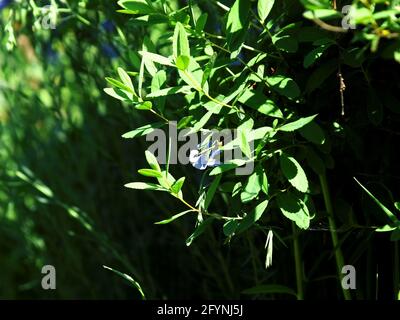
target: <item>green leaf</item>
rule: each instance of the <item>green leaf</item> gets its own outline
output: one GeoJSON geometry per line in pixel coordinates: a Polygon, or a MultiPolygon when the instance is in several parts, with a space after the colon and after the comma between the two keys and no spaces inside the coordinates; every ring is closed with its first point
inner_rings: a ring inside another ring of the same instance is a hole
{"type": "Polygon", "coordinates": [[[261,189],[264,194],[269,195],[269,185],[267,176],[261,166],[260,170],[262,171],[261,178],[262,182],[261,183],[261,189]]]}
{"type": "Polygon", "coordinates": [[[245,164],[246,162],[246,160],[240,159],[233,159],[217,167],[213,168],[209,174],[210,176],[217,175],[221,174],[222,173],[236,168],[245,164]]]}
{"type": "Polygon", "coordinates": [[[328,48],[332,45],[330,44],[325,44],[327,45],[322,45],[314,49],[307,54],[304,58],[303,64],[304,68],[308,68],[315,63],[315,61],[319,59],[323,54],[326,50],[328,48]]]}
{"type": "Polygon", "coordinates": [[[319,125],[313,121],[299,129],[299,133],[306,139],[309,141],[319,145],[324,144],[325,140],[325,136],[324,132],[319,125]]]}
{"type": "Polygon", "coordinates": [[[185,180],[185,177],[181,177],[181,178],[174,182],[175,183],[171,186],[171,190],[174,194],[178,194],[181,190],[185,180]]]}
{"type": "Polygon", "coordinates": [[[371,10],[367,8],[354,8],[356,9],[352,12],[351,16],[355,24],[366,24],[373,23],[374,21],[373,15],[371,10]]]}
{"type": "Polygon", "coordinates": [[[227,21],[226,25],[227,35],[227,41],[228,47],[231,51],[235,51],[239,49],[243,42],[244,38],[246,35],[249,22],[250,0],[236,0],[233,5],[230,9],[228,13],[227,21]]]}
{"type": "Polygon", "coordinates": [[[400,13],[400,7],[397,7],[397,9],[385,10],[378,12],[373,14],[373,18],[376,20],[385,19],[395,15],[399,15],[400,13]]]}
{"type": "Polygon", "coordinates": [[[274,101],[268,99],[265,95],[260,92],[248,89],[239,97],[238,102],[242,103],[251,108],[252,108],[265,115],[278,118],[283,118],[283,115],[281,111],[277,106],[274,101]]]}
{"type": "Polygon", "coordinates": [[[196,22],[196,31],[199,32],[203,31],[206,25],[207,20],[208,16],[208,14],[206,13],[202,13],[199,17],[196,22]]]}
{"type": "Polygon", "coordinates": [[[133,94],[130,93],[125,91],[118,88],[103,88],[104,92],[112,97],[122,101],[133,101],[134,99],[134,98],[133,94]]]}
{"type": "Polygon", "coordinates": [[[239,221],[236,219],[232,219],[228,221],[223,225],[223,231],[224,235],[228,237],[234,234],[236,230],[239,225],[239,221]]]}
{"type": "Polygon", "coordinates": [[[119,67],[117,70],[120,78],[121,78],[122,82],[133,91],[134,91],[133,83],[132,83],[131,79],[125,70],[119,67]]]}
{"type": "Polygon", "coordinates": [[[190,93],[191,87],[186,85],[185,86],[181,86],[171,87],[153,91],[149,94],[145,97],[147,98],[153,98],[160,97],[182,93],[186,94],[190,93]]]}
{"type": "Polygon", "coordinates": [[[122,135],[122,137],[128,139],[137,137],[149,134],[155,130],[161,127],[166,124],[163,122],[156,122],[158,123],[148,124],[146,125],[138,128],[134,130],[128,132],[122,135]]]}
{"type": "Polygon", "coordinates": [[[188,210],[177,214],[173,216],[168,219],[157,222],[154,223],[160,225],[167,224],[168,224],[185,215],[190,212],[193,212],[193,210],[188,210]]]}
{"type": "MultiPolygon", "coordinates": [[[[168,170],[169,162],[169,155],[168,153],[168,158],[166,166],[167,168],[168,169],[161,172],[161,177],[157,177],[158,183],[163,187],[168,190],[171,190],[171,187],[175,184],[176,180],[168,170]]],[[[177,193],[178,198],[182,198],[183,197],[182,193],[183,192],[179,190],[177,193]]]]}
{"type": "Polygon", "coordinates": [[[176,58],[176,65],[179,70],[185,70],[189,67],[190,61],[190,57],[188,56],[181,55],[176,58]]]}
{"type": "Polygon", "coordinates": [[[342,15],[338,11],[331,9],[316,9],[318,10],[308,11],[304,12],[303,16],[307,19],[308,19],[312,20],[317,18],[319,19],[323,19],[327,20],[331,19],[342,18],[342,15]]]}
{"type": "Polygon", "coordinates": [[[197,122],[196,122],[194,126],[193,126],[188,134],[192,134],[197,132],[205,126],[205,125],[209,120],[213,114],[213,112],[212,111],[208,111],[208,112],[204,114],[202,118],[197,122]]]}
{"type": "MultiPolygon", "coordinates": [[[[264,126],[266,127],[261,127],[254,130],[249,131],[247,135],[247,141],[249,142],[266,138],[267,136],[272,137],[275,133],[274,129],[270,127],[264,126]]],[[[227,150],[231,150],[240,145],[240,137],[236,137],[236,138],[223,145],[220,149],[224,151],[227,150]]]]}
{"type": "Polygon", "coordinates": [[[255,65],[259,63],[266,58],[267,58],[268,54],[266,53],[258,53],[257,55],[252,58],[247,62],[247,66],[249,67],[253,67],[255,65]]]}
{"type": "Polygon", "coordinates": [[[273,284],[269,284],[267,285],[259,285],[242,291],[243,294],[253,295],[272,294],[287,294],[295,296],[297,296],[296,292],[292,289],[285,286],[273,284]]]}
{"type": "Polygon", "coordinates": [[[139,168],[138,173],[144,176],[151,177],[161,178],[162,176],[161,172],[158,171],[153,169],[140,169],[139,168]]]}
{"type": "Polygon", "coordinates": [[[167,190],[159,185],[153,183],[137,182],[134,182],[130,183],[123,185],[128,188],[140,190],[146,190],[163,191],[167,191],[167,190]]]}
{"type": "Polygon", "coordinates": [[[287,25],[282,27],[277,33],[273,35],[271,39],[276,48],[285,52],[290,53],[295,53],[298,49],[298,34],[301,24],[302,23],[291,23],[287,25]]]}
{"type": "Polygon", "coordinates": [[[154,155],[154,154],[147,150],[145,152],[145,156],[148,163],[151,168],[157,171],[161,172],[161,169],[158,163],[157,159],[154,155]]]}
{"type": "Polygon", "coordinates": [[[147,14],[156,13],[157,11],[152,7],[148,1],[144,0],[121,0],[117,2],[120,6],[127,10],[129,10],[129,13],[134,14],[147,14]]]}
{"type": "Polygon", "coordinates": [[[173,39],[173,53],[176,60],[179,56],[183,56],[190,57],[190,48],[188,39],[186,31],[183,25],[179,22],[178,21],[175,27],[173,39]]]}
{"type": "Polygon", "coordinates": [[[188,115],[190,116],[186,116],[180,119],[177,125],[178,130],[182,129],[187,127],[193,119],[193,115],[188,115]]]}
{"type": "Polygon", "coordinates": [[[142,57],[142,58],[139,71],[138,88],[138,94],[141,99],[142,97],[142,88],[144,80],[144,78],[145,64],[147,59],[143,56],[142,57]]]}
{"type": "Polygon", "coordinates": [[[331,1],[329,0],[300,0],[300,1],[304,6],[305,8],[310,10],[319,9],[326,9],[331,8],[331,1]]]}
{"type": "Polygon", "coordinates": [[[400,63],[400,48],[399,48],[393,53],[395,61],[399,63],[400,63]]]}
{"type": "Polygon", "coordinates": [[[117,80],[109,77],[105,77],[106,81],[110,83],[111,85],[115,86],[120,89],[128,92],[134,95],[136,95],[136,94],[132,88],[117,80]]]}
{"type": "MultiPolygon", "coordinates": [[[[161,172],[162,173],[162,177],[158,177],[157,179],[160,185],[165,188],[169,190],[170,190],[171,186],[175,183],[176,180],[169,171],[168,174],[166,170],[161,172]]],[[[178,195],[180,197],[183,195],[181,194],[183,193],[179,192],[178,195]]],[[[167,165],[168,167],[168,164],[167,165]]]]}
{"type": "Polygon", "coordinates": [[[204,203],[204,209],[207,210],[212,200],[213,199],[220,182],[222,176],[220,175],[214,179],[214,180],[211,185],[208,189],[206,195],[204,203]]]}
{"type": "Polygon", "coordinates": [[[139,53],[144,59],[148,59],[151,61],[164,65],[173,67],[174,66],[169,58],[162,56],[161,55],[145,51],[139,51],[139,53]]]}
{"type": "Polygon", "coordinates": [[[245,133],[248,133],[253,129],[254,125],[254,120],[250,117],[246,115],[241,121],[241,123],[237,128],[237,130],[240,130],[247,131],[245,130],[249,131],[245,133]]]}
{"type": "MultiPolygon", "coordinates": [[[[152,14],[140,16],[130,20],[130,24],[134,25],[135,26],[139,26],[148,27],[154,24],[159,24],[164,23],[168,24],[170,21],[167,15],[158,13],[152,13],[152,14]]],[[[133,14],[132,11],[126,10],[117,10],[117,12],[119,12],[127,14],[133,14]]]]}
{"type": "Polygon", "coordinates": [[[211,57],[214,55],[214,50],[211,45],[207,45],[204,49],[204,51],[206,54],[207,55],[211,57]]]}
{"type": "Polygon", "coordinates": [[[30,184],[40,192],[44,195],[49,198],[53,198],[54,196],[53,191],[41,181],[36,179],[33,177],[29,177],[28,175],[21,171],[17,171],[16,174],[17,177],[30,184]]]}
{"type": "Polygon", "coordinates": [[[243,218],[239,225],[237,229],[237,233],[242,232],[249,228],[250,227],[259,220],[265,211],[268,205],[269,201],[270,200],[264,200],[264,201],[260,203],[248,214],[243,218]]]}
{"type": "Polygon", "coordinates": [[[266,177],[261,166],[257,166],[256,170],[255,171],[248,179],[246,184],[243,189],[240,196],[243,203],[245,203],[249,202],[257,197],[262,188],[267,192],[268,192],[268,188],[269,187],[265,186],[265,181],[266,177]]]}
{"type": "Polygon", "coordinates": [[[295,81],[292,79],[288,77],[280,75],[275,75],[277,76],[269,76],[266,80],[267,84],[275,91],[280,94],[290,99],[294,99],[298,97],[301,93],[299,88],[295,81]]]}
{"type": "Polygon", "coordinates": [[[163,87],[167,80],[167,76],[165,71],[163,70],[159,70],[154,73],[151,83],[151,96],[147,95],[147,97],[155,97],[164,96],[162,95],[152,95],[156,92],[162,90],[161,88],[163,87]]]}
{"type": "Polygon", "coordinates": [[[198,224],[193,233],[187,238],[186,243],[187,246],[190,246],[195,239],[203,233],[206,229],[214,220],[214,219],[215,218],[211,217],[207,219],[198,224]]]}
{"type": "Polygon", "coordinates": [[[208,85],[207,81],[203,81],[203,77],[204,73],[201,67],[195,59],[190,59],[189,65],[188,66],[186,70],[182,70],[178,69],[178,71],[179,75],[184,82],[196,90],[202,92],[200,91],[208,92],[208,85]]]}
{"type": "Polygon", "coordinates": [[[395,214],[394,214],[384,205],[366,188],[354,177],[354,179],[361,187],[370,197],[382,210],[386,215],[389,220],[393,223],[398,226],[400,226],[400,220],[398,220],[395,214]]]}
{"type": "Polygon", "coordinates": [[[141,103],[135,105],[135,108],[139,110],[151,110],[152,108],[152,102],[150,101],[145,101],[141,103]]]}
{"type": "Polygon", "coordinates": [[[306,205],[303,200],[297,197],[293,194],[288,192],[289,193],[281,193],[277,195],[277,202],[280,209],[283,215],[292,221],[294,221],[299,228],[304,229],[308,229],[310,222],[310,217],[308,209],[306,205]]]}
{"type": "Polygon", "coordinates": [[[375,229],[375,232],[389,232],[394,230],[398,227],[396,226],[385,225],[383,226],[375,229]]]}
{"type": "Polygon", "coordinates": [[[278,34],[280,35],[275,35],[271,38],[275,46],[279,49],[285,52],[290,53],[295,53],[298,49],[298,41],[294,35],[290,34],[278,34]]]}
{"type": "Polygon", "coordinates": [[[264,138],[267,134],[272,134],[274,133],[274,129],[272,127],[264,126],[265,127],[260,127],[252,131],[250,136],[255,140],[259,140],[264,138]]]}
{"type": "Polygon", "coordinates": [[[275,0],[258,0],[257,10],[261,21],[263,23],[268,16],[274,4],[275,0]]]}
{"type": "Polygon", "coordinates": [[[233,190],[232,191],[232,197],[234,197],[240,192],[242,188],[242,184],[241,182],[237,182],[234,186],[233,190]]]}
{"type": "MultiPolygon", "coordinates": [[[[143,55],[141,64],[143,64],[143,62],[146,69],[150,74],[153,78],[157,76],[157,68],[152,60],[144,57],[143,55]]],[[[145,52],[153,52],[155,51],[155,47],[149,37],[145,36],[143,40],[142,47],[142,51],[145,52]]],[[[139,68],[144,69],[143,66],[139,68]]],[[[143,71],[141,70],[144,74],[144,70],[143,71]]]]}
{"type": "Polygon", "coordinates": [[[248,135],[249,130],[239,130],[240,134],[240,148],[244,155],[249,159],[251,159],[252,155],[252,150],[251,150],[249,142],[247,138],[247,133],[248,135]]]}
{"type": "Polygon", "coordinates": [[[280,165],[283,173],[293,187],[294,187],[299,191],[303,193],[307,192],[309,186],[307,177],[304,171],[298,162],[292,157],[287,156],[285,153],[282,153],[280,157],[280,165]]]}
{"type": "Polygon", "coordinates": [[[139,283],[130,276],[129,275],[116,270],[110,267],[103,265],[103,269],[104,268],[111,271],[120,276],[124,279],[126,280],[138,290],[142,298],[142,299],[146,299],[145,296],[145,295],[139,283]]]}
{"type": "Polygon", "coordinates": [[[230,8],[227,19],[227,31],[230,33],[234,33],[242,31],[246,26],[246,23],[248,11],[250,7],[249,5],[249,1],[245,0],[236,0],[231,8],[230,8]]]}
{"type": "Polygon", "coordinates": [[[288,132],[292,132],[301,128],[313,121],[317,115],[318,114],[307,117],[301,118],[293,122],[291,122],[282,126],[278,128],[278,130],[288,132]]]}
{"type": "MultiPolygon", "coordinates": [[[[271,139],[275,133],[274,129],[270,127],[264,126],[266,127],[261,127],[254,130],[249,131],[247,135],[247,141],[249,142],[266,138],[268,135],[271,139]]],[[[240,142],[240,137],[236,137],[236,138],[223,145],[220,149],[224,151],[228,150],[231,150],[239,146],[240,142]]]]}

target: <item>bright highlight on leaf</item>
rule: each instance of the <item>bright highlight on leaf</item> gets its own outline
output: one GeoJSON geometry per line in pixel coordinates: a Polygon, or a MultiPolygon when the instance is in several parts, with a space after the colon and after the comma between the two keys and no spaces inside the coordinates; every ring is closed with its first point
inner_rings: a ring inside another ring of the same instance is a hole
{"type": "Polygon", "coordinates": [[[285,155],[287,154],[282,153],[280,157],[280,166],[284,175],[293,187],[294,187],[299,191],[304,193],[308,191],[309,186],[307,177],[303,169],[296,159],[292,157],[285,155]]]}
{"type": "Polygon", "coordinates": [[[257,8],[259,17],[262,23],[265,21],[273,7],[275,0],[258,0],[258,3],[257,8]]]}
{"type": "Polygon", "coordinates": [[[308,229],[310,222],[310,216],[309,211],[306,205],[302,200],[291,193],[283,193],[277,195],[277,199],[278,205],[283,215],[287,218],[295,222],[298,227],[302,229],[308,229]]]}

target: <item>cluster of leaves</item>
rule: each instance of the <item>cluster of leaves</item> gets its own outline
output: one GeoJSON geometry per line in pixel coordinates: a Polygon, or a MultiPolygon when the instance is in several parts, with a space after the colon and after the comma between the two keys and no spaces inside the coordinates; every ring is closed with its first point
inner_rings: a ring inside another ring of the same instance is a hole
{"type": "MultiPolygon", "coordinates": [[[[342,1],[316,0],[318,1],[301,0],[307,10],[304,14],[305,18],[313,20],[319,25],[329,30],[339,32],[347,32],[347,28],[356,29],[353,37],[354,41],[365,41],[370,48],[372,52],[376,52],[378,48],[381,39],[397,39],[400,31],[400,26],[398,18],[400,7],[400,2],[396,0],[394,1],[377,0],[371,1],[354,1],[353,3],[344,5],[342,1]],[[341,27],[333,26],[328,23],[333,20],[341,20],[341,27]],[[335,8],[331,7],[333,2],[335,8]]],[[[400,62],[400,49],[397,43],[386,49],[385,55],[400,62]]],[[[321,55],[326,48],[318,50],[321,55]]]]}
{"type": "MultiPolygon", "coordinates": [[[[189,1],[189,5],[178,10],[171,9],[165,1],[144,1],[128,0],[118,2],[123,8],[121,12],[134,15],[134,20],[146,20],[148,24],[163,23],[167,25],[166,32],[154,44],[147,37],[143,43],[141,66],[137,78],[137,94],[128,74],[122,68],[118,70],[121,81],[110,78],[106,80],[115,87],[104,89],[108,94],[134,105],[136,109],[150,111],[164,121],[145,125],[124,135],[129,138],[146,135],[170,120],[177,120],[179,129],[191,127],[193,133],[205,128],[212,129],[236,128],[245,131],[230,147],[240,148],[247,160],[234,159],[206,173],[215,178],[208,186],[201,185],[199,198],[195,206],[188,205],[192,209],[166,220],[170,222],[190,211],[198,212],[196,236],[209,220],[217,218],[224,220],[224,233],[229,237],[250,227],[269,212],[275,216],[277,207],[285,217],[291,220],[300,228],[307,229],[316,212],[311,196],[317,192],[307,177],[309,168],[319,175],[324,175],[329,150],[325,132],[318,123],[316,116],[304,114],[302,107],[306,105],[306,94],[316,89],[322,80],[341,66],[331,64],[328,70],[317,69],[310,77],[305,91],[301,89],[296,78],[302,70],[288,61],[292,55],[300,51],[299,45],[311,43],[314,48],[304,56],[303,69],[310,68],[327,50],[340,51],[340,42],[335,33],[329,33],[318,26],[310,26],[303,21],[290,22],[277,8],[274,15],[269,15],[274,8],[274,1],[259,0],[255,9],[251,1],[237,0],[229,8],[217,2],[216,9],[223,14],[223,31],[215,34],[209,31],[207,13],[201,12],[201,6],[189,1]],[[227,216],[209,211],[209,206],[217,190],[229,194],[234,202],[236,198],[242,203],[227,216]],[[247,177],[236,176],[230,172],[247,161],[254,161],[256,171],[247,177]],[[249,136],[254,140],[255,145],[253,154],[249,149],[249,136]],[[177,99],[178,94],[184,95],[184,99],[177,99]],[[206,220],[202,219],[205,214],[211,216],[206,220]]],[[[399,8],[393,1],[385,11],[374,12],[375,4],[356,4],[355,24],[362,24],[364,28],[354,35],[353,42],[361,38],[370,41],[372,51],[376,50],[380,37],[392,37],[397,33],[399,8]]],[[[147,152],[146,156],[151,168],[139,170],[139,174],[157,178],[159,185],[147,183],[131,183],[126,186],[131,188],[167,191],[182,200],[181,189],[185,178],[176,181],[167,170],[161,170],[153,155],[147,152]]],[[[302,1],[307,10],[304,14],[305,18],[320,21],[335,18],[344,18],[340,12],[332,8],[332,1],[302,1]]],[[[366,47],[356,51],[364,52],[366,47]]]]}
{"type": "MultiPolygon", "coordinates": [[[[195,209],[199,213],[197,230],[203,230],[203,215],[210,215],[225,220],[224,229],[227,237],[248,228],[262,216],[271,200],[276,198],[283,214],[304,229],[308,228],[311,217],[312,203],[308,196],[309,188],[307,177],[299,162],[291,155],[292,137],[296,132],[319,145],[324,143],[324,133],[312,116],[300,118],[288,106],[297,104],[301,90],[288,73],[283,71],[268,75],[266,68],[269,59],[274,62],[285,63],[276,48],[269,54],[245,44],[252,12],[248,1],[237,1],[228,12],[226,18],[226,37],[211,34],[206,31],[207,13],[200,14],[198,8],[190,7],[182,9],[179,17],[150,2],[136,1],[120,1],[125,13],[136,14],[162,15],[171,18],[168,23],[175,28],[164,36],[165,43],[156,44],[164,49],[165,55],[150,51],[149,38],[143,45],[141,66],[138,78],[138,95],[134,89],[131,80],[126,72],[119,68],[120,81],[113,79],[107,79],[115,88],[104,89],[108,94],[132,103],[138,109],[151,111],[166,122],[172,117],[185,114],[177,119],[179,129],[191,127],[193,133],[205,128],[211,129],[238,128],[250,134],[242,134],[231,146],[240,148],[247,157],[247,161],[255,161],[256,171],[241,181],[229,172],[246,161],[235,159],[212,170],[209,174],[216,177],[208,187],[200,186],[201,191],[195,209]],[[240,208],[230,217],[208,212],[211,201],[221,182],[221,175],[225,176],[221,188],[233,197],[238,196],[247,209],[240,208]],[[185,100],[176,112],[164,108],[167,99],[175,99],[174,94],[185,94],[185,100]],[[251,54],[250,61],[244,61],[239,51],[247,48],[251,54]],[[235,61],[244,65],[245,71],[235,73],[235,61]],[[250,152],[248,139],[251,135],[255,141],[254,153],[250,152]],[[151,78],[151,85],[146,86],[146,71],[151,78]],[[231,88],[223,95],[223,88],[231,88]],[[193,13],[194,20],[190,19],[189,12],[193,13]],[[259,204],[249,207],[255,201],[259,204]],[[175,72],[179,76],[174,80],[175,72]]],[[[143,169],[138,173],[157,178],[160,185],[129,183],[126,187],[169,191],[174,195],[181,191],[183,180],[174,180],[168,170],[162,171],[148,151],[147,158],[152,169],[143,169]]],[[[282,30],[273,35],[263,29],[259,42],[261,46],[271,42],[271,49],[275,42],[284,37],[282,30]]],[[[161,125],[157,122],[137,129],[123,136],[129,138],[147,134],[161,125]]],[[[261,28],[271,8],[260,1],[257,19],[261,28]]],[[[308,148],[303,141],[298,144],[303,148],[308,148]]]]}
{"type": "MultiPolygon", "coordinates": [[[[303,0],[298,3],[283,1],[261,0],[257,1],[235,0],[226,5],[220,2],[188,1],[188,5],[181,8],[171,8],[167,1],[125,0],[118,2],[122,13],[132,15],[131,23],[146,22],[146,27],[161,23],[166,30],[158,39],[143,38],[140,68],[137,74],[118,69],[120,80],[107,78],[113,88],[104,89],[107,93],[141,110],[149,111],[162,121],[147,124],[125,134],[123,138],[133,138],[145,135],[173,120],[178,121],[178,129],[191,128],[192,133],[205,129],[217,129],[234,128],[244,133],[221,150],[239,148],[247,159],[234,159],[204,173],[195,206],[190,204],[182,196],[183,178],[177,180],[171,175],[168,164],[163,171],[153,155],[147,151],[146,157],[151,168],[139,170],[139,174],[157,179],[158,183],[137,182],[126,184],[128,188],[166,191],[190,208],[160,223],[169,223],[189,213],[197,213],[195,230],[187,240],[187,246],[214,221],[221,219],[223,232],[229,242],[235,236],[250,228],[256,227],[266,235],[272,230],[279,237],[276,226],[282,223],[282,216],[290,220],[300,229],[309,229],[315,219],[318,224],[327,214],[334,247],[338,246],[329,190],[326,183],[326,169],[333,169],[335,161],[330,152],[337,134],[343,132],[345,109],[343,68],[353,68],[363,73],[368,87],[368,117],[375,126],[382,122],[382,106],[364,67],[375,57],[399,62],[399,18],[400,10],[398,1],[353,1],[303,0]],[[317,115],[321,110],[321,103],[315,103],[319,88],[336,77],[337,106],[332,108],[323,126],[317,115]],[[234,175],[233,169],[254,161],[255,171],[247,177],[234,175]],[[218,211],[212,204],[216,194],[229,199],[229,206],[218,211]],[[136,91],[129,75],[135,75],[136,91]],[[254,150],[250,150],[248,142],[254,142],[254,150]],[[321,194],[325,202],[321,207],[321,194]]],[[[396,216],[381,206],[390,225],[377,231],[393,231],[392,240],[398,240],[399,225],[396,216]]],[[[336,256],[338,268],[344,263],[339,249],[336,256]]]]}

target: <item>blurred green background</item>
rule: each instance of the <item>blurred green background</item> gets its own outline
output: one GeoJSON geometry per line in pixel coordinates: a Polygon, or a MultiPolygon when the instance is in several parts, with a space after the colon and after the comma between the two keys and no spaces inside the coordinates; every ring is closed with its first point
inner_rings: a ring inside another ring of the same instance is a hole
{"type": "MultiPolygon", "coordinates": [[[[143,145],[138,141],[124,141],[120,135],[140,123],[140,119],[104,93],[105,77],[115,72],[117,65],[125,66],[128,70],[134,67],[137,57],[131,55],[118,34],[117,25],[127,22],[122,15],[116,13],[117,5],[107,1],[75,1],[68,4],[72,12],[64,14],[54,30],[32,29],[38,17],[33,16],[31,11],[24,10],[22,4],[13,4],[13,11],[1,7],[0,18],[2,44],[0,48],[0,285],[0,298],[139,298],[137,290],[126,285],[122,279],[104,269],[103,265],[114,267],[133,276],[144,283],[149,296],[160,297],[174,294],[179,291],[179,281],[174,281],[173,263],[192,264],[193,257],[175,256],[176,250],[185,250],[183,240],[169,235],[171,231],[154,226],[155,217],[168,210],[161,198],[154,199],[152,194],[141,194],[129,192],[123,188],[123,184],[132,180],[138,168],[143,165],[143,145]],[[41,290],[41,267],[46,264],[55,265],[57,272],[57,290],[53,292],[41,290]],[[15,47],[8,52],[5,45],[11,36],[3,31],[11,13],[14,17],[11,21],[15,34],[15,47]],[[77,18],[82,12],[89,21],[77,18]],[[165,289],[160,290],[164,281],[165,289]]],[[[137,34],[127,34],[124,40],[134,47],[139,45],[143,31],[139,26],[137,34]]]]}

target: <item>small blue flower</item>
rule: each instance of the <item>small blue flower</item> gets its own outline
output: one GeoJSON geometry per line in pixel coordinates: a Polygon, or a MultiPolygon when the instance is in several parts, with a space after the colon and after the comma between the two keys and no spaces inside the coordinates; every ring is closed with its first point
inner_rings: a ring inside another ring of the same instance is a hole
{"type": "Polygon", "coordinates": [[[114,47],[113,45],[106,43],[101,45],[101,48],[104,54],[111,59],[113,59],[119,57],[119,53],[118,52],[114,47]]]}
{"type": "Polygon", "coordinates": [[[105,20],[105,21],[101,23],[101,26],[104,30],[105,31],[110,33],[114,31],[115,29],[115,25],[113,21],[109,20],[105,20]]]}
{"type": "Polygon", "coordinates": [[[4,9],[6,7],[12,3],[14,1],[12,0],[0,0],[0,10],[4,9]]]}
{"type": "Polygon", "coordinates": [[[189,157],[190,162],[195,168],[200,170],[204,170],[208,167],[213,167],[217,166],[221,164],[216,158],[221,152],[219,148],[219,144],[216,140],[216,142],[209,141],[205,150],[200,149],[203,149],[201,145],[196,146],[199,150],[191,150],[189,157]]]}

